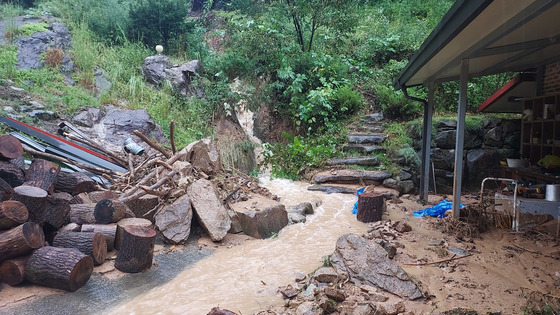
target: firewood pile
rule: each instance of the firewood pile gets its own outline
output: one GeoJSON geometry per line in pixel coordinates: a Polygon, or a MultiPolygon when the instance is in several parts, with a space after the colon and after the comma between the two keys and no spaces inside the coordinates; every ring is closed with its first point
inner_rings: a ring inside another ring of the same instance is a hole
{"type": "Polygon", "coordinates": [[[221,240],[230,228],[231,215],[226,208],[228,203],[247,198],[246,193],[255,192],[265,195],[270,193],[257,185],[251,178],[240,173],[234,176],[220,175],[228,180],[218,181],[219,174],[224,174],[219,156],[212,141],[206,139],[195,142],[180,151],[165,149],[138,133],[137,135],[156,152],[142,157],[130,153],[126,156],[116,156],[113,160],[126,161],[125,172],[92,167],[79,162],[74,163],[104,180],[100,183],[84,172],[63,172],[60,164],[68,165],[69,160],[24,146],[12,135],[0,136],[0,281],[12,286],[28,281],[35,284],[73,291],[85,285],[91,276],[94,266],[105,263],[108,251],[117,250],[115,266],[119,271],[131,273],[139,272],[151,268],[157,231],[161,232],[166,242],[174,244],[185,243],[188,237],[194,209],[203,228],[215,242],[221,240]],[[24,150],[33,155],[31,163],[26,169],[23,156],[24,150]],[[195,206],[195,199],[203,194],[203,205],[195,206]],[[210,214],[199,211],[206,206],[212,208],[210,214]],[[195,186],[204,191],[197,192],[195,186]]]}

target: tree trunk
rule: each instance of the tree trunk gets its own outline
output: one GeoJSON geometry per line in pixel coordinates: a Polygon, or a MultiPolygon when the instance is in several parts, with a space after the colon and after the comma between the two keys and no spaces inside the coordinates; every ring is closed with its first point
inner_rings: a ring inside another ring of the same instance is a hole
{"type": "Polygon", "coordinates": [[[60,171],[60,166],[52,162],[42,159],[34,158],[30,166],[26,171],[24,185],[32,186],[40,188],[52,194],[54,191],[54,185],[58,175],[60,171]]]}
{"type": "Polygon", "coordinates": [[[44,235],[40,226],[33,222],[28,222],[6,231],[0,232],[0,263],[8,259],[25,255],[29,253],[33,250],[43,246],[44,242],[44,235]]]}
{"type": "Polygon", "coordinates": [[[0,264],[0,277],[1,281],[11,286],[17,285],[21,283],[25,280],[25,267],[30,257],[30,255],[24,256],[7,260],[0,264]]]}
{"type": "Polygon", "coordinates": [[[20,141],[15,137],[6,133],[5,135],[0,136],[0,156],[6,159],[14,159],[19,157],[23,155],[23,148],[20,141]]]}
{"type": "Polygon", "coordinates": [[[81,228],[81,232],[93,232],[100,233],[104,236],[107,246],[107,251],[112,251],[114,248],[116,234],[117,228],[117,224],[110,224],[106,225],[100,224],[84,224],[81,228]]]}
{"type": "Polygon", "coordinates": [[[48,196],[46,205],[45,218],[45,223],[49,225],[53,230],[57,230],[69,222],[68,216],[70,211],[70,202],[73,197],[69,193],[63,192],[55,193],[50,196],[48,196]]]}
{"type": "Polygon", "coordinates": [[[385,207],[385,200],[382,194],[376,193],[363,193],[358,196],[357,216],[357,220],[364,223],[371,222],[381,221],[383,212],[385,207]]]}
{"type": "Polygon", "coordinates": [[[22,170],[18,167],[10,162],[4,161],[0,161],[0,178],[7,182],[11,187],[19,186],[23,183],[24,179],[24,175],[22,170]]]}
{"type": "Polygon", "coordinates": [[[48,193],[43,189],[36,187],[24,185],[14,188],[14,193],[12,197],[12,200],[20,201],[22,203],[26,206],[29,213],[28,220],[35,222],[41,226],[43,225],[45,217],[46,206],[46,202],[48,193]]]}
{"type": "Polygon", "coordinates": [[[115,267],[121,271],[131,273],[141,272],[150,268],[152,264],[156,233],[154,229],[138,226],[126,226],[124,230],[123,240],[115,262],[115,267]]]}
{"type": "Polygon", "coordinates": [[[29,260],[26,266],[26,278],[27,280],[39,285],[62,289],[70,291],[76,291],[88,282],[93,270],[93,262],[91,257],[74,248],[62,248],[47,246],[36,250],[29,260]]]}
{"type": "Polygon", "coordinates": [[[95,204],[91,203],[86,204],[70,204],[69,218],[70,222],[82,225],[83,224],[95,224],[96,222],[94,215],[95,204]]]}
{"type": "Polygon", "coordinates": [[[20,202],[13,200],[3,201],[0,205],[0,230],[4,230],[26,222],[28,218],[28,211],[26,206],[20,202]]]}
{"type": "Polygon", "coordinates": [[[11,198],[13,194],[13,188],[6,181],[1,178],[0,179],[0,201],[2,201],[7,200],[11,198]]]}
{"type": "Polygon", "coordinates": [[[105,261],[107,254],[107,247],[105,239],[101,233],[89,232],[62,232],[57,234],[54,238],[52,245],[56,247],[75,248],[79,250],[83,253],[92,257],[94,265],[100,265],[105,261]]]}
{"type": "Polygon", "coordinates": [[[94,212],[94,216],[97,222],[100,223],[105,224],[117,222],[125,217],[125,214],[128,212],[132,213],[126,204],[120,201],[116,200],[103,199],[98,202],[95,207],[94,212]]]}
{"type": "Polygon", "coordinates": [[[60,172],[57,177],[55,184],[55,189],[59,191],[66,192],[74,196],[75,196],[81,193],[95,191],[97,188],[97,183],[87,175],[81,172],[60,172]]]}
{"type": "Polygon", "coordinates": [[[120,220],[117,224],[117,230],[116,234],[114,247],[116,250],[120,250],[121,245],[123,238],[124,232],[124,228],[128,226],[135,226],[150,227],[152,226],[152,222],[146,219],[138,218],[128,218],[120,220]]]}

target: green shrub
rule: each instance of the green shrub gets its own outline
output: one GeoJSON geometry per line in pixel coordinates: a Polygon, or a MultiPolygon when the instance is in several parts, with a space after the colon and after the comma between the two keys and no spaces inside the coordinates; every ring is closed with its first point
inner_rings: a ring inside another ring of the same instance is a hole
{"type": "Polygon", "coordinates": [[[3,0],[1,1],[2,5],[8,4],[9,5],[14,5],[19,6],[24,8],[28,8],[34,6],[35,2],[35,0],[3,0]]]}

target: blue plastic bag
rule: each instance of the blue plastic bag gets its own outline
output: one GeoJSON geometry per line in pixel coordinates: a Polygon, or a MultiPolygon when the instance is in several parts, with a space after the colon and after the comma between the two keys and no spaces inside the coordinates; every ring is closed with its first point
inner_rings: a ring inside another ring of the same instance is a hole
{"type": "MultiPolygon", "coordinates": [[[[416,217],[420,217],[428,215],[430,216],[434,216],[439,218],[443,218],[445,216],[445,212],[450,209],[452,209],[452,201],[442,200],[441,202],[431,207],[421,210],[416,211],[412,214],[416,217]]],[[[465,206],[464,204],[460,204],[460,208],[464,208],[465,206]]]]}
{"type": "MultiPolygon", "coordinates": [[[[352,214],[356,215],[357,213],[357,211],[358,201],[356,201],[353,207],[352,214]]],[[[359,189],[358,188],[356,195],[357,196],[364,192],[364,191],[366,187],[364,187],[359,189]]]]}

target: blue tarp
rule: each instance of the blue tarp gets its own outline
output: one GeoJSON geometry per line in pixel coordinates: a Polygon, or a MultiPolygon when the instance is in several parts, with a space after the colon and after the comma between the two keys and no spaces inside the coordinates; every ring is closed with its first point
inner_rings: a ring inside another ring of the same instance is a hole
{"type": "MultiPolygon", "coordinates": [[[[442,200],[441,202],[431,207],[421,210],[416,211],[412,214],[416,217],[420,217],[428,215],[429,216],[435,216],[441,218],[443,218],[447,210],[452,209],[452,201],[442,200]]],[[[465,206],[466,205],[460,204],[460,208],[464,208],[465,206]]]]}
{"type": "MultiPolygon", "coordinates": [[[[356,215],[357,213],[357,211],[358,201],[356,201],[353,207],[352,214],[356,215]]],[[[364,191],[366,187],[364,187],[357,190],[356,196],[357,196],[364,192],[364,191]]]]}

